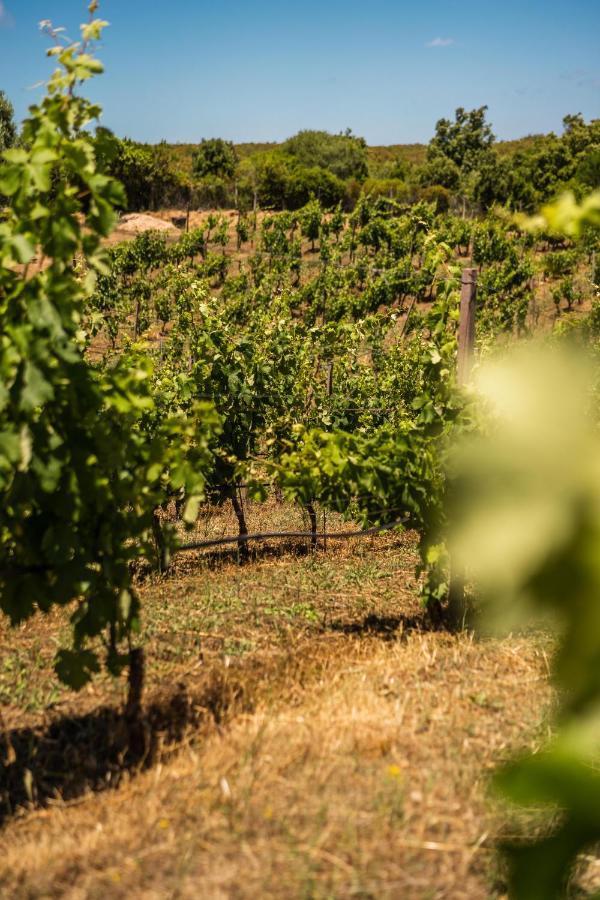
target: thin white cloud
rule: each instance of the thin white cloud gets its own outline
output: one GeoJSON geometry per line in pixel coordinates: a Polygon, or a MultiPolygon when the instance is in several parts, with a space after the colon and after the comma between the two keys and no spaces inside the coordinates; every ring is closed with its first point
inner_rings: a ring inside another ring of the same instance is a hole
{"type": "Polygon", "coordinates": [[[425,46],[429,48],[447,47],[453,45],[455,42],[454,38],[448,37],[437,37],[432,40],[426,43],[425,46]]]}
{"type": "Polygon", "coordinates": [[[10,27],[14,24],[14,20],[12,16],[4,4],[3,0],[0,0],[0,28],[5,27],[10,27]]]}

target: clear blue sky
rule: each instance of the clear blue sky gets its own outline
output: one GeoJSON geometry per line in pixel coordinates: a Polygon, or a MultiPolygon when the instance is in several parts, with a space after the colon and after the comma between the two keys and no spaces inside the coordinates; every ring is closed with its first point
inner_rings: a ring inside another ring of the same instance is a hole
{"type": "MultiPolygon", "coordinates": [[[[302,128],[352,129],[373,144],[428,141],[438,118],[451,115],[458,105],[470,108],[487,103],[496,134],[504,139],[561,128],[563,114],[581,112],[587,118],[600,117],[600,0],[362,0],[113,0],[103,0],[99,13],[111,22],[98,52],[107,69],[89,91],[104,107],[103,123],[120,135],[140,140],[197,141],[203,137],[220,136],[237,141],[281,140],[302,128]]],[[[75,34],[86,7],[84,0],[0,0],[0,87],[10,95],[20,119],[40,92],[30,87],[46,77],[51,67],[36,23],[48,18],[75,34]]]]}

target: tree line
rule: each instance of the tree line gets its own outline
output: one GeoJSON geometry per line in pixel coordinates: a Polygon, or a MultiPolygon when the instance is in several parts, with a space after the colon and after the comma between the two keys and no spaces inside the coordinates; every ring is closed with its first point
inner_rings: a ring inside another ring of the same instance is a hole
{"type": "MultiPolygon", "coordinates": [[[[409,162],[399,150],[383,161],[370,153],[366,141],[349,130],[338,134],[315,130],[304,130],[280,144],[258,146],[243,154],[233,143],[220,138],[203,139],[189,154],[180,153],[180,147],[162,142],[155,146],[117,137],[106,128],[97,127],[94,139],[100,170],[124,184],[127,211],[175,207],[297,210],[316,197],[325,209],[340,206],[350,212],[362,196],[385,197],[410,205],[423,200],[435,203],[438,211],[457,210],[474,216],[498,205],[530,213],[565,190],[571,190],[579,198],[600,187],[600,118],[587,122],[580,114],[564,116],[562,134],[533,135],[518,142],[509,151],[497,140],[487,116],[486,105],[473,110],[457,109],[453,119],[439,119],[421,162],[409,162]]],[[[0,152],[22,142],[9,98],[0,90],[0,152]]]]}

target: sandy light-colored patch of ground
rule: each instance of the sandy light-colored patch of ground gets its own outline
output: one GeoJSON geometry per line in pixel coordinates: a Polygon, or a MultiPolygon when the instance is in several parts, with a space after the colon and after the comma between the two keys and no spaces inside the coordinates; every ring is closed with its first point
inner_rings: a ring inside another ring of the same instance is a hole
{"type": "Polygon", "coordinates": [[[175,225],[161,217],[143,213],[131,213],[120,216],[118,223],[118,230],[125,233],[138,234],[150,230],[156,230],[176,233],[177,229],[175,225]]]}

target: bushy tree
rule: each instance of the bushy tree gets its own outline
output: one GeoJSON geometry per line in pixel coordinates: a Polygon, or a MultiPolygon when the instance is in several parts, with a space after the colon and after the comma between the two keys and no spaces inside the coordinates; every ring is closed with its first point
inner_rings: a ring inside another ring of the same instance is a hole
{"type": "Polygon", "coordinates": [[[233,144],[220,138],[212,138],[210,139],[203,139],[194,157],[193,164],[194,174],[198,177],[213,176],[225,179],[234,177],[238,160],[233,144]]]}
{"type": "Polygon", "coordinates": [[[312,196],[316,197],[326,209],[333,207],[346,199],[346,185],[343,180],[325,169],[317,166],[308,167],[300,166],[280,151],[276,150],[258,154],[251,160],[245,160],[240,167],[240,193],[250,207],[254,192],[261,207],[271,209],[283,209],[296,210],[306,205],[312,196]]]}
{"type": "Polygon", "coordinates": [[[289,175],[289,169],[281,155],[274,152],[258,155],[249,179],[257,193],[257,197],[262,207],[275,208],[281,209],[285,207],[287,194],[287,183],[289,175]]]}
{"type": "Polygon", "coordinates": [[[386,178],[401,180],[406,180],[410,173],[410,166],[408,162],[399,155],[386,167],[384,167],[383,173],[386,178]]]}
{"type": "Polygon", "coordinates": [[[420,185],[424,187],[438,185],[451,190],[457,190],[460,180],[460,170],[458,165],[451,158],[441,155],[430,158],[419,170],[417,176],[417,180],[420,185]]]}
{"type": "Polygon", "coordinates": [[[283,152],[292,157],[302,166],[308,168],[320,167],[343,179],[353,178],[364,180],[368,174],[367,146],[365,140],[352,134],[351,130],[335,135],[325,131],[311,130],[303,130],[286,141],[282,148],[283,152]]]}
{"type": "Polygon", "coordinates": [[[294,169],[287,178],[285,188],[285,204],[287,208],[294,210],[306,205],[313,194],[325,208],[333,207],[343,200],[345,193],[344,182],[327,170],[318,167],[294,169]]]}
{"type": "Polygon", "coordinates": [[[440,156],[450,159],[462,170],[467,172],[477,167],[481,158],[491,147],[495,140],[490,124],[486,122],[486,114],[488,107],[485,105],[467,112],[462,106],[456,110],[454,123],[444,117],[436,123],[435,134],[428,147],[428,158],[432,160],[440,156]]]}

